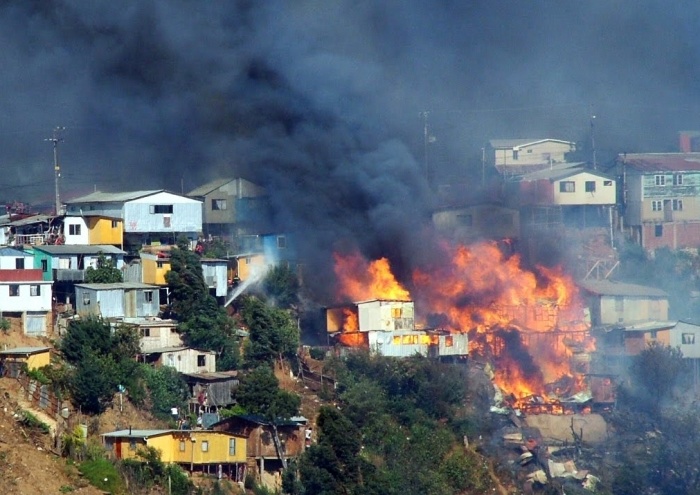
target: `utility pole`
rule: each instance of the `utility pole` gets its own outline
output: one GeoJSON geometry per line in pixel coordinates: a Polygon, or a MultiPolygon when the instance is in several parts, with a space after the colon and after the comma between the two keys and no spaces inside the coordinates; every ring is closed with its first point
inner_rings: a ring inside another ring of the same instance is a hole
{"type": "Polygon", "coordinates": [[[424,169],[426,181],[429,181],[429,173],[428,156],[429,132],[428,121],[429,111],[424,111],[419,114],[423,119],[424,141],[424,169]]]}
{"type": "Polygon", "coordinates": [[[60,215],[61,207],[59,189],[60,167],[58,157],[58,143],[64,140],[60,136],[60,132],[66,128],[56,126],[53,131],[52,137],[44,140],[53,143],[54,166],[55,186],[55,214],[60,215]]]}
{"type": "Polygon", "coordinates": [[[591,135],[592,157],[592,161],[593,169],[597,171],[597,158],[596,154],[595,135],[595,121],[596,117],[593,111],[593,105],[591,105],[590,110],[590,123],[591,135]]]}

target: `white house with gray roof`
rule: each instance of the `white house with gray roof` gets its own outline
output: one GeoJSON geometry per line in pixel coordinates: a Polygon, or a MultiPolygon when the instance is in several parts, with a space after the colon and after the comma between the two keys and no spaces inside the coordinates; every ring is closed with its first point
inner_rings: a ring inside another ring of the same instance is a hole
{"type": "MultiPolygon", "coordinates": [[[[76,235],[82,235],[83,229],[88,230],[92,226],[86,219],[93,217],[109,218],[121,223],[123,230],[123,245],[132,247],[147,244],[174,244],[177,238],[183,235],[194,241],[202,231],[202,202],[197,200],[162,190],[145,190],[141,191],[114,193],[95,192],[66,202],[66,224],[80,226],[72,228],[76,235]]],[[[71,235],[70,226],[66,238],[71,235]]]]}
{"type": "Polygon", "coordinates": [[[489,160],[504,177],[509,177],[549,167],[553,165],[566,162],[566,154],[576,150],[576,143],[569,141],[548,138],[544,139],[494,139],[489,141],[488,156],[489,160]]]}

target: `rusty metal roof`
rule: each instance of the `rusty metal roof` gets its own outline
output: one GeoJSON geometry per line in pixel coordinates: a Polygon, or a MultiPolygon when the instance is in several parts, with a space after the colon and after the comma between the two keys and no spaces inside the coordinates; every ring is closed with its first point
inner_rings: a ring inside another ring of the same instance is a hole
{"type": "Polygon", "coordinates": [[[626,168],[638,171],[642,173],[669,172],[700,171],[700,153],[640,153],[638,154],[620,154],[617,159],[620,164],[624,164],[626,168]]]}

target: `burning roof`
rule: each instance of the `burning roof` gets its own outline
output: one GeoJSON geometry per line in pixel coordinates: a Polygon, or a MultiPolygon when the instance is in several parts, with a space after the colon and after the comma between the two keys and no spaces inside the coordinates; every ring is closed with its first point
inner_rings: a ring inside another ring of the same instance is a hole
{"type": "MultiPolygon", "coordinates": [[[[548,402],[550,397],[564,398],[572,397],[586,389],[585,378],[590,360],[588,353],[593,347],[580,298],[573,280],[558,269],[539,267],[530,270],[523,268],[519,255],[507,255],[494,243],[483,243],[470,246],[443,245],[434,265],[416,268],[405,285],[397,280],[387,259],[369,261],[356,254],[346,256],[336,255],[336,274],[339,280],[337,298],[366,301],[328,310],[329,331],[338,332],[343,345],[370,347],[370,331],[409,331],[415,328],[438,328],[454,336],[469,335],[469,353],[493,364],[493,381],[510,399],[510,404],[523,406],[531,400],[548,402]],[[363,317],[363,308],[369,309],[374,303],[378,320],[374,321],[368,316],[363,317]],[[422,316],[414,315],[412,297],[423,310],[422,316]],[[410,322],[404,322],[406,308],[410,308],[410,322]]],[[[415,338],[431,342],[427,334],[415,338]]]]}

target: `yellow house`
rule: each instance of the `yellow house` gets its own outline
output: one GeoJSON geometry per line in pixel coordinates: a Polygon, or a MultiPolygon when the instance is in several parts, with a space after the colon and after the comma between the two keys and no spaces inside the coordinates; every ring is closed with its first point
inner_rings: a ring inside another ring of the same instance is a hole
{"type": "Polygon", "coordinates": [[[140,254],[142,270],[142,282],[149,284],[162,286],[167,285],[165,278],[166,273],[170,271],[171,267],[170,258],[143,252],[140,254]]]}
{"type": "Polygon", "coordinates": [[[123,242],[123,221],[120,219],[100,217],[87,217],[89,244],[106,244],[121,245],[123,242]]]}
{"type": "Polygon", "coordinates": [[[143,430],[129,429],[102,434],[103,444],[110,454],[117,459],[136,459],[139,448],[152,447],[160,452],[162,462],[170,464],[175,463],[189,469],[215,474],[220,473],[236,481],[243,481],[245,477],[247,442],[245,437],[226,432],[206,430],[143,430]]]}
{"type": "Polygon", "coordinates": [[[18,348],[9,349],[0,351],[0,361],[3,365],[13,363],[26,364],[29,370],[37,369],[50,364],[50,347],[16,347],[18,348]]]}
{"type": "Polygon", "coordinates": [[[65,243],[71,245],[114,245],[119,246],[123,245],[124,226],[121,218],[101,216],[82,215],[80,216],[67,216],[64,220],[64,229],[65,243]]]}
{"type": "Polygon", "coordinates": [[[252,275],[256,275],[263,272],[268,267],[266,267],[264,255],[260,253],[253,253],[249,254],[235,255],[236,267],[234,274],[234,280],[241,282],[248,280],[252,275]]]}

